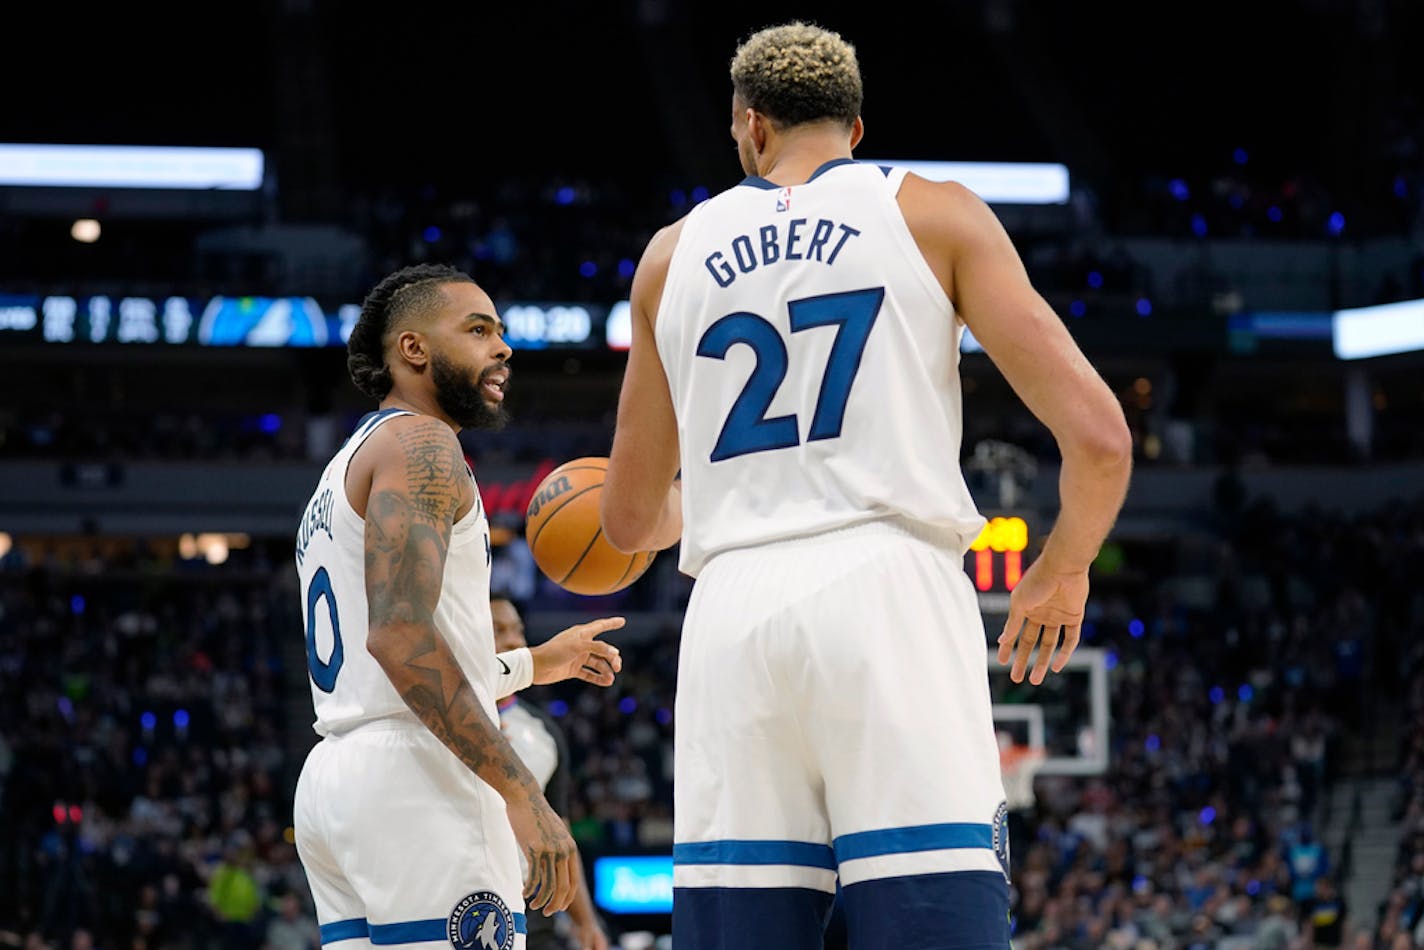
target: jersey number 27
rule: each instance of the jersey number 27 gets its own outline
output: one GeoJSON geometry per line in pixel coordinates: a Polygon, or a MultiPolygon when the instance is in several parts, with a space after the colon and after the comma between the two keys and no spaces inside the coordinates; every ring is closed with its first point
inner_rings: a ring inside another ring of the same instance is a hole
{"type": "MultiPolygon", "coordinates": [[[[732,405],[709,459],[713,463],[742,455],[796,446],[800,443],[798,419],[794,413],[767,419],[766,413],[789,368],[788,347],[776,327],[760,315],[738,311],[720,318],[703,333],[695,353],[699,356],[722,360],[736,343],[750,346],[757,361],[744,387],[732,405]]],[[[860,366],[864,349],[884,299],[884,289],[880,287],[797,299],[787,303],[791,333],[831,325],[838,327],[823,374],[807,441],[833,439],[840,435],[850,391],[860,366]]]]}

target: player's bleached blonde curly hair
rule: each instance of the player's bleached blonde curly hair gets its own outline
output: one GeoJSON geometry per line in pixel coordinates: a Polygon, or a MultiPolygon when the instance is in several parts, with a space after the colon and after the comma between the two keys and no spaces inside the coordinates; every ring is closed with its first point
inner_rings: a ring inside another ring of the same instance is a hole
{"type": "Polygon", "coordinates": [[[786,127],[830,119],[849,127],[860,113],[863,99],[862,81],[855,48],[837,33],[808,22],[794,21],[753,32],[735,51],[730,65],[734,92],[747,105],[770,118],[777,125],[786,127]]]}

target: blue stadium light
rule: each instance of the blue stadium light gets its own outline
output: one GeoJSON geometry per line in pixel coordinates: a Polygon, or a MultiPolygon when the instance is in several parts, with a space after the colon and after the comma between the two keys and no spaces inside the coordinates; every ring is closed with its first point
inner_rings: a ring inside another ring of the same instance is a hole
{"type": "Polygon", "coordinates": [[[1395,196],[1402,199],[1408,197],[1408,184],[1404,177],[1401,175],[1395,177],[1393,184],[1393,192],[1395,196]]]}
{"type": "Polygon", "coordinates": [[[1087,283],[1090,288],[1097,289],[1102,288],[1104,281],[1103,275],[1098,271],[1094,270],[1089,272],[1087,276],[1087,283]]]}
{"type": "Polygon", "coordinates": [[[670,913],[672,909],[673,871],[672,854],[662,855],[616,856],[600,857],[594,860],[593,899],[599,907],[612,913],[634,913],[641,914],[670,913]]]}
{"type": "Polygon", "coordinates": [[[1333,236],[1338,236],[1344,231],[1346,224],[1345,217],[1339,212],[1334,212],[1329,216],[1327,227],[1329,233],[1333,236]]]}
{"type": "Polygon", "coordinates": [[[1199,820],[1202,825],[1211,825],[1217,816],[1215,809],[1211,806],[1205,806],[1199,814],[1199,820]]]}
{"type": "Polygon", "coordinates": [[[660,707],[656,713],[656,719],[659,724],[663,725],[667,725],[671,723],[673,718],[672,711],[665,707],[660,707]]]}
{"type": "Polygon", "coordinates": [[[671,205],[677,208],[681,208],[687,204],[687,193],[681,189],[672,189],[669,194],[669,201],[671,205]]]}
{"type": "Polygon", "coordinates": [[[1181,179],[1172,179],[1168,185],[1168,189],[1173,198],[1179,201],[1187,201],[1190,197],[1190,190],[1186,182],[1181,179]]]}
{"type": "Polygon", "coordinates": [[[930,160],[874,159],[860,159],[865,164],[900,167],[932,181],[955,181],[974,192],[984,201],[991,204],[1029,204],[1034,205],[1067,204],[1071,194],[1070,174],[1067,166],[1057,163],[994,162],[963,162],[930,160]]]}
{"type": "Polygon", "coordinates": [[[1245,888],[1248,895],[1255,896],[1261,891],[1261,881],[1254,879],[1247,881],[1245,888]]]}
{"type": "Polygon", "coordinates": [[[141,722],[142,728],[146,731],[152,731],[156,726],[156,715],[150,711],[145,711],[141,716],[141,722]]]}
{"type": "Polygon", "coordinates": [[[700,203],[706,200],[710,195],[709,189],[704,186],[695,186],[691,193],[691,198],[694,203],[700,203]]]}
{"type": "Polygon", "coordinates": [[[631,279],[635,272],[636,264],[632,259],[626,258],[621,258],[618,263],[617,272],[620,278],[625,279],[631,279]]]}
{"type": "Polygon", "coordinates": [[[74,713],[73,704],[69,697],[65,696],[61,696],[57,701],[57,708],[62,717],[66,720],[72,720],[74,713]]]}
{"type": "Polygon", "coordinates": [[[631,714],[637,709],[638,704],[636,699],[631,696],[622,698],[619,703],[619,710],[626,715],[631,714]]]}
{"type": "Polygon", "coordinates": [[[1236,164],[1240,165],[1244,165],[1248,163],[1249,156],[1247,151],[1245,148],[1237,147],[1233,153],[1233,159],[1236,164]]]}
{"type": "Polygon", "coordinates": [[[274,413],[268,413],[260,417],[258,421],[258,426],[261,431],[268,434],[276,434],[281,428],[282,422],[280,416],[274,413]]]}
{"type": "Polygon", "coordinates": [[[1156,734],[1149,734],[1145,741],[1145,747],[1148,752],[1156,752],[1160,750],[1161,744],[1160,737],[1156,734]]]}
{"type": "Polygon", "coordinates": [[[1331,319],[1332,346],[1336,357],[1343,360],[1359,359],[1415,351],[1424,349],[1424,298],[1393,303],[1335,311],[1331,319]]]}
{"type": "Polygon", "coordinates": [[[576,199],[576,192],[574,188],[566,185],[559,188],[555,195],[555,201],[560,205],[565,206],[572,205],[576,199]]]}
{"type": "Polygon", "coordinates": [[[188,712],[184,709],[179,709],[174,711],[173,718],[174,726],[180,729],[184,729],[188,727],[190,722],[190,717],[188,712]]]}
{"type": "Polygon", "coordinates": [[[1223,689],[1220,687],[1213,687],[1209,693],[1209,698],[1212,704],[1220,704],[1224,699],[1225,694],[1223,689]]]}
{"type": "Polygon", "coordinates": [[[1087,311],[1087,306],[1082,300],[1074,300],[1070,303],[1069,310],[1070,314],[1074,317],[1081,317],[1085,315],[1087,311]]]}
{"type": "Polygon", "coordinates": [[[1130,635],[1134,638],[1141,638],[1145,632],[1145,624],[1140,619],[1134,618],[1129,623],[1128,628],[1130,635]]]}
{"type": "Polygon", "coordinates": [[[1132,890],[1136,893],[1145,893],[1150,887],[1150,881],[1145,875],[1137,874],[1132,881],[1132,890]]]}
{"type": "Polygon", "coordinates": [[[585,261],[580,264],[579,271],[580,275],[586,279],[590,279],[596,276],[598,272],[598,267],[596,263],[592,261],[585,261]]]}
{"type": "Polygon", "coordinates": [[[132,759],[135,766],[140,767],[144,766],[148,760],[148,755],[147,751],[144,747],[138,746],[133,750],[132,759]]]}
{"type": "Polygon", "coordinates": [[[568,704],[562,700],[554,700],[549,703],[548,710],[552,716],[561,718],[568,714],[569,709],[568,704]]]}
{"type": "Polygon", "coordinates": [[[1081,634],[1084,640],[1090,640],[1096,637],[1097,630],[1096,623],[1091,621],[1085,621],[1081,627],[1081,634]]]}
{"type": "Polygon", "coordinates": [[[1107,670],[1111,670],[1117,667],[1119,661],[1117,653],[1112,650],[1108,650],[1104,656],[1104,666],[1107,670]]]}
{"type": "Polygon", "coordinates": [[[0,144],[0,185],[34,187],[126,188],[209,191],[214,190],[259,191],[264,185],[265,156],[260,149],[244,148],[31,144],[0,144]]]}
{"type": "Polygon", "coordinates": [[[425,228],[422,235],[426,243],[432,244],[438,242],[442,235],[441,229],[436,226],[432,225],[425,228]]]}
{"type": "Polygon", "coordinates": [[[1147,298],[1143,297],[1138,299],[1135,305],[1135,309],[1138,315],[1145,317],[1151,315],[1152,311],[1152,304],[1147,298]]]}
{"type": "Polygon", "coordinates": [[[1254,691],[1251,685],[1247,684],[1242,684],[1238,690],[1238,698],[1243,702],[1250,702],[1254,695],[1254,691]]]}
{"type": "Polygon", "coordinates": [[[1272,205],[1267,209],[1267,217],[1273,222],[1278,222],[1282,221],[1284,216],[1282,211],[1278,206],[1272,205]]]}
{"type": "Polygon", "coordinates": [[[84,614],[86,606],[85,599],[80,595],[76,594],[72,596],[70,605],[72,613],[76,615],[80,615],[84,614]]]}
{"type": "Polygon", "coordinates": [[[1191,229],[1194,235],[1198,237],[1205,237],[1208,233],[1208,227],[1205,218],[1200,214],[1193,214],[1191,218],[1191,229]]]}

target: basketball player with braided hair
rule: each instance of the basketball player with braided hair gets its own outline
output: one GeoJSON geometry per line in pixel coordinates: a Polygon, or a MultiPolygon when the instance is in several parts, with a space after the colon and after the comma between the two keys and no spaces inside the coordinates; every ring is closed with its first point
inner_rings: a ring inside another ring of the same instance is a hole
{"type": "Polygon", "coordinates": [[[379,405],[361,421],[327,465],[300,520],[295,552],[318,741],[303,765],[295,795],[295,841],[314,896],[324,946],[447,946],[510,950],[525,946],[525,907],[551,915],[568,907],[580,880],[577,851],[568,829],[501,731],[497,701],[529,685],[575,678],[606,687],[621,667],[617,648],[596,638],[623,625],[622,617],[604,618],[569,628],[539,646],[496,654],[491,609],[489,528],[477,485],[456,433],[502,425],[511,351],[492,300],[467,274],[442,265],[419,265],[394,272],[369,292],[348,342],[348,366],[353,383],[379,405]]]}
{"type": "Polygon", "coordinates": [[[1121,406],[1030,281],[1011,241],[990,207],[964,187],[853,159],[863,135],[862,81],[855,47],[815,24],[791,21],[751,34],[731,58],[731,132],[746,178],[652,236],[635,273],[631,295],[632,337],[601,505],[608,540],[626,552],[680,544],[680,569],[696,579],[683,624],[675,705],[673,941],[678,950],[814,950],[838,891],[851,949],[1010,948],[1008,818],[988,689],[988,640],[962,557],[984,524],[962,477],[959,343],[967,325],[1032,413],[1050,429],[1062,454],[1060,513],[1045,547],[1015,589],[997,655],[1016,683],[1062,670],[1078,642],[1092,561],[1121,508],[1130,474],[1130,437],[1121,406]]]}

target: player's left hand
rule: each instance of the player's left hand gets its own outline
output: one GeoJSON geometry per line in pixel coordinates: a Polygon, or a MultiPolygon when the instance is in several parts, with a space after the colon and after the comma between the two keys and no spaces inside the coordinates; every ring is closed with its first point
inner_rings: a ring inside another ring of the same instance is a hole
{"type": "Polygon", "coordinates": [[[1044,554],[1024,572],[1010,597],[1008,618],[998,641],[998,661],[1006,666],[1012,662],[1009,678],[1015,683],[1022,683],[1026,675],[1033,686],[1041,685],[1050,669],[1057,674],[1065,669],[1079,642],[1089,588],[1089,570],[1063,569],[1044,554]],[[1035,647],[1038,652],[1032,670],[1027,669],[1035,647]]]}
{"type": "Polygon", "coordinates": [[[585,921],[574,925],[573,944],[579,950],[610,950],[610,945],[607,937],[599,926],[596,921],[585,921]]]}
{"type": "Polygon", "coordinates": [[[544,643],[530,648],[533,665],[533,684],[544,685],[574,678],[603,687],[612,685],[616,674],[621,671],[621,659],[617,647],[597,639],[601,634],[624,627],[626,620],[622,617],[607,617],[565,629],[544,643]]]}

